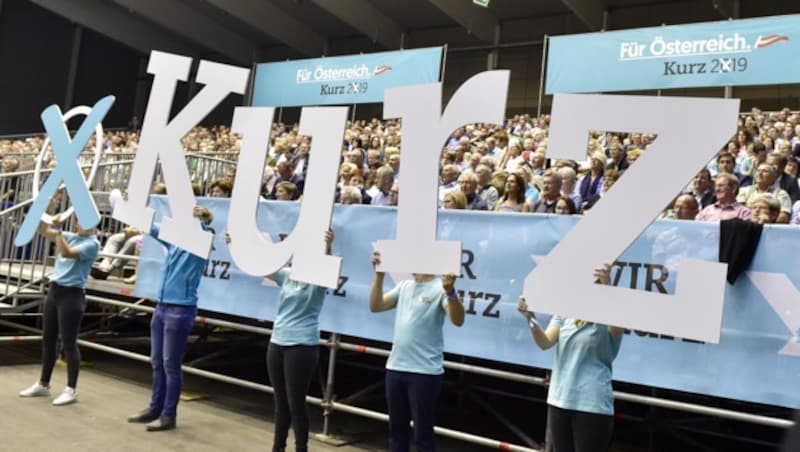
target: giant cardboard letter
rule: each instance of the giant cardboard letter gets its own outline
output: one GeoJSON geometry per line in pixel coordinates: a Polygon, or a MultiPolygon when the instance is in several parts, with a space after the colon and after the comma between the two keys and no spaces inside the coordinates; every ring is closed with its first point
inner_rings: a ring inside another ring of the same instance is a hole
{"type": "Polygon", "coordinates": [[[386,89],[385,93],[384,118],[402,117],[403,123],[402,167],[404,176],[414,178],[401,186],[398,209],[396,239],[378,241],[375,248],[383,254],[379,271],[432,274],[459,273],[461,259],[461,243],[454,241],[439,241],[436,236],[437,214],[438,173],[440,151],[447,137],[457,128],[470,123],[480,122],[502,124],[506,102],[510,71],[485,71],[467,80],[455,93],[442,115],[442,83],[386,89]]]}
{"type": "Polygon", "coordinates": [[[727,265],[719,263],[689,259],[680,260],[675,295],[669,295],[594,284],[591,271],[605,262],[611,262],[623,252],[670,201],[714,155],[735,131],[739,100],[629,96],[556,94],[554,98],[550,133],[549,158],[585,159],[586,137],[589,130],[655,132],[659,137],[591,211],[553,249],[526,278],[523,291],[532,310],[558,314],[590,321],[716,343],[719,342],[727,265]]]}
{"type": "Polygon", "coordinates": [[[145,231],[150,230],[154,212],[147,204],[156,163],[160,159],[165,180],[172,218],[166,217],[161,221],[160,238],[201,257],[207,257],[211,245],[212,235],[202,230],[197,220],[193,219],[192,212],[195,201],[180,139],[231,92],[242,94],[245,89],[249,70],[232,66],[201,60],[196,79],[205,86],[175,118],[168,121],[177,82],[187,80],[191,63],[191,58],[160,52],[152,51],[147,71],[155,75],[143,125],[141,139],[134,163],[128,188],[129,199],[117,202],[112,217],[145,231]]]}
{"type": "Polygon", "coordinates": [[[291,279],[333,288],[337,287],[342,258],[325,254],[324,233],[330,225],[334,192],[347,112],[345,107],[302,108],[299,134],[312,136],[313,140],[302,204],[296,225],[292,233],[281,242],[275,243],[257,228],[256,219],[260,188],[274,109],[263,107],[240,108],[235,109],[232,130],[243,135],[243,141],[235,184],[232,195],[228,221],[228,231],[231,236],[230,252],[238,267],[250,274],[267,275],[279,270],[291,257],[292,261],[291,279]]]}

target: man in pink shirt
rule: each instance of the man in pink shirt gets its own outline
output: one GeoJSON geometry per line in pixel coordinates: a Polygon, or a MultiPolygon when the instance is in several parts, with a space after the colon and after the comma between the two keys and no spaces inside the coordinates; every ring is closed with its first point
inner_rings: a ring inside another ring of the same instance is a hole
{"type": "Polygon", "coordinates": [[[751,213],[749,209],[736,201],[736,197],[739,186],[738,178],[732,174],[726,173],[721,173],[715,180],[715,193],[718,200],[713,204],[709,205],[699,212],[696,218],[699,221],[718,221],[736,218],[749,220],[751,213]]]}

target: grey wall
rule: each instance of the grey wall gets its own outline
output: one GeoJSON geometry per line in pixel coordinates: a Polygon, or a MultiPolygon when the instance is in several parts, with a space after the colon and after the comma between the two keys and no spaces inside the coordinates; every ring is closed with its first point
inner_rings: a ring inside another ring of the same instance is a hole
{"type": "Polygon", "coordinates": [[[26,1],[20,0],[4,0],[0,14],[0,84],[0,135],[5,134],[43,131],[39,115],[44,108],[52,104],[62,104],[65,98],[72,41],[73,27],[69,22],[49,13],[26,1]]]}
{"type": "MultiPolygon", "coordinates": [[[[42,131],[39,114],[48,105],[57,104],[66,110],[69,71],[76,25],[26,0],[2,0],[0,14],[0,135],[42,131]]],[[[117,101],[104,123],[105,127],[125,126],[135,114],[141,119],[148,99],[152,76],[146,73],[147,56],[88,29],[82,29],[72,105],[91,104],[107,94],[115,94],[117,101]]],[[[500,44],[515,44],[497,49],[496,68],[512,70],[507,107],[509,115],[522,112],[536,113],[539,101],[543,36],[585,32],[585,26],[573,16],[564,14],[533,18],[523,18],[501,22],[500,44]]],[[[408,48],[447,44],[450,50],[447,55],[444,82],[445,102],[468,77],[487,69],[491,47],[476,48],[477,39],[460,26],[409,31],[406,42],[408,48]]],[[[713,9],[711,1],[693,1],[612,9],[608,13],[608,30],[723,19],[720,13],[713,9]]],[[[768,110],[785,106],[800,110],[800,85],[779,86],[735,87],[732,95],[742,98],[742,109],[758,106],[768,110]]],[[[800,2],[777,0],[741,1],[740,17],[749,17],[800,12],[800,2]]],[[[374,42],[362,36],[331,40],[328,54],[337,55],[382,50],[374,42]]],[[[234,107],[242,103],[242,96],[230,96],[204,120],[203,124],[230,124],[234,107]]],[[[299,56],[284,45],[261,49],[258,56],[260,61],[278,61],[299,56]]],[[[173,113],[177,113],[202,86],[180,83],[176,92],[173,113]]],[[[664,90],[660,95],[703,96],[723,96],[723,88],[664,90]]],[[[364,106],[357,107],[357,118],[381,116],[381,106],[364,106]]],[[[543,96],[541,110],[549,111],[551,97],[543,96]]],[[[295,119],[297,112],[287,109],[285,120],[295,119]]],[[[658,93],[651,91],[637,93],[653,95],[658,93]]]]}

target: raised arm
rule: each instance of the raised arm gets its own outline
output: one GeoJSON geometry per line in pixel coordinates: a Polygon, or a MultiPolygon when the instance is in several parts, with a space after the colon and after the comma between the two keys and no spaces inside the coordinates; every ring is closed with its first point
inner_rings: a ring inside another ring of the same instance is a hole
{"type": "Polygon", "coordinates": [[[62,219],[57,215],[52,218],[52,228],[48,228],[45,223],[40,223],[38,229],[39,233],[46,237],[49,240],[53,241],[56,246],[58,252],[63,258],[70,259],[75,259],[79,257],[79,251],[73,248],[70,248],[63,236],[61,231],[62,219]]]}
{"type": "Polygon", "coordinates": [[[455,290],[454,285],[456,277],[454,274],[447,274],[442,277],[442,285],[444,290],[448,297],[447,303],[445,306],[445,310],[448,317],[453,324],[460,327],[464,323],[465,317],[465,312],[462,301],[455,290]]]}
{"type": "Polygon", "coordinates": [[[330,227],[324,234],[324,238],[326,245],[326,255],[331,255],[332,243],[335,237],[333,230],[330,227]]]}
{"type": "MultiPolygon", "coordinates": [[[[371,312],[381,312],[389,310],[395,307],[395,300],[383,293],[384,276],[384,272],[380,272],[376,271],[372,283],[370,291],[369,304],[371,312]]],[[[374,268],[380,264],[380,253],[376,251],[372,255],[371,262],[374,268]]]]}
{"type": "Polygon", "coordinates": [[[42,222],[41,221],[37,229],[37,232],[48,240],[55,241],[55,236],[56,238],[57,232],[50,229],[46,223],[42,222]]]}
{"type": "MultiPolygon", "coordinates": [[[[610,285],[610,271],[612,264],[608,263],[601,266],[594,270],[593,274],[597,280],[598,283],[606,285],[610,285]]],[[[610,334],[616,337],[620,337],[624,333],[625,329],[623,328],[612,326],[608,326],[608,330],[610,334]]]]}
{"type": "Polygon", "coordinates": [[[560,329],[558,325],[554,324],[550,326],[545,330],[536,320],[535,315],[529,311],[525,298],[520,296],[518,303],[518,310],[528,321],[530,331],[534,341],[541,350],[546,350],[554,346],[558,340],[560,329]]]}

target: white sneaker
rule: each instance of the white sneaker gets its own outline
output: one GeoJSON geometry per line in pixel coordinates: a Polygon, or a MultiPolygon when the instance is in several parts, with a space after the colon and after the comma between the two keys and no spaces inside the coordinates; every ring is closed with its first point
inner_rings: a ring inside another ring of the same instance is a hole
{"type": "Polygon", "coordinates": [[[40,382],[36,382],[31,386],[19,392],[19,397],[41,397],[50,395],[49,387],[41,386],[40,382]]]}
{"type": "Polygon", "coordinates": [[[66,405],[77,402],[77,394],[74,388],[66,387],[63,391],[57,398],[53,400],[52,404],[56,406],[66,405]]]}

